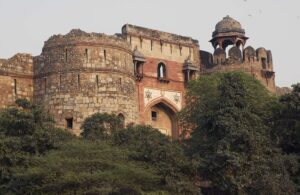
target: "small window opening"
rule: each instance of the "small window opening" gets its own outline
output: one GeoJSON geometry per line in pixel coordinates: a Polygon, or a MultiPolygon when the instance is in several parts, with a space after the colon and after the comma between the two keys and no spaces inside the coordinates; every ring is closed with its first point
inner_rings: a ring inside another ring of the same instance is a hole
{"type": "Polygon", "coordinates": [[[143,63],[137,63],[136,73],[141,74],[143,74],[143,63]]]}
{"type": "Polygon", "coordinates": [[[99,78],[97,74],[96,76],[96,84],[98,88],[99,86],[99,78]]]}
{"type": "Polygon", "coordinates": [[[142,48],[142,44],[143,40],[140,36],[140,48],[142,48]]]}
{"type": "Polygon", "coordinates": [[[59,78],[59,88],[61,88],[62,82],[62,75],[60,73],[59,78]]]}
{"type": "Polygon", "coordinates": [[[182,56],[182,46],[180,44],[179,47],[180,56],[182,56]]]}
{"type": "Polygon", "coordinates": [[[86,47],[85,52],[86,62],[90,62],[89,61],[88,49],[86,47]]]}
{"type": "Polygon", "coordinates": [[[161,63],[158,65],[158,78],[165,78],[166,76],[166,68],[165,64],[161,63]]]}
{"type": "Polygon", "coordinates": [[[122,78],[119,78],[119,83],[121,86],[122,82],[122,78]]]}
{"type": "Polygon", "coordinates": [[[66,125],[67,129],[73,129],[73,118],[67,118],[66,121],[66,125]]]}
{"type": "Polygon", "coordinates": [[[153,40],[151,40],[151,52],[153,49],[153,40]]]}
{"type": "Polygon", "coordinates": [[[157,112],[155,111],[151,111],[151,115],[152,121],[157,121],[157,112]]]}
{"type": "Polygon", "coordinates": [[[65,62],[68,62],[68,49],[65,49],[65,62]]]}
{"type": "Polygon", "coordinates": [[[17,81],[18,80],[14,79],[14,94],[17,95],[17,81]]]}
{"type": "Polygon", "coordinates": [[[79,88],[80,86],[80,74],[78,74],[77,77],[77,82],[79,88]]]}
{"type": "Polygon", "coordinates": [[[129,39],[130,41],[130,45],[132,45],[132,37],[130,35],[129,39]]]}
{"type": "Polygon", "coordinates": [[[44,78],[44,93],[48,92],[47,91],[47,78],[44,78]]]}
{"type": "Polygon", "coordinates": [[[106,50],[103,51],[104,55],[104,60],[106,60],[107,59],[106,50]]]}
{"type": "Polygon", "coordinates": [[[170,44],[170,53],[172,54],[173,51],[172,44],[170,44]]]}

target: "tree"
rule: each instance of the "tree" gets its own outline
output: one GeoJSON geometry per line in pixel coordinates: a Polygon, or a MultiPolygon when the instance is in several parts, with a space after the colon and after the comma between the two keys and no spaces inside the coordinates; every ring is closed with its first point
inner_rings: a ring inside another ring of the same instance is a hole
{"type": "Polygon", "coordinates": [[[290,173],[297,187],[297,192],[300,193],[300,133],[300,82],[299,84],[293,85],[293,90],[291,93],[283,95],[279,99],[278,107],[274,110],[274,123],[273,132],[274,139],[277,143],[282,149],[289,157],[293,157],[296,159],[294,163],[290,165],[290,173]]]}
{"type": "Polygon", "coordinates": [[[244,73],[220,73],[204,76],[198,80],[191,83],[188,90],[187,101],[187,106],[180,115],[183,126],[190,128],[190,137],[186,142],[187,152],[190,157],[194,159],[198,159],[198,171],[202,178],[211,181],[213,190],[218,191],[222,194],[294,194],[293,185],[289,178],[285,165],[285,158],[281,155],[280,150],[273,145],[270,135],[272,112],[270,108],[276,100],[257,80],[244,73]]]}
{"type": "Polygon", "coordinates": [[[48,151],[56,148],[65,140],[72,138],[70,134],[54,127],[53,120],[44,113],[40,107],[33,105],[25,99],[18,99],[15,105],[11,106],[0,111],[0,194],[6,194],[7,184],[15,178],[14,172],[13,170],[18,167],[28,167],[34,155],[43,155],[48,151]]]}
{"type": "Polygon", "coordinates": [[[86,118],[81,126],[82,131],[81,135],[85,138],[92,139],[97,139],[108,140],[111,136],[114,131],[115,131],[120,127],[122,122],[117,116],[113,114],[103,113],[96,113],[86,118]]]}
{"type": "Polygon", "coordinates": [[[300,83],[293,86],[293,92],[284,95],[279,98],[279,108],[275,112],[274,116],[275,120],[274,131],[279,141],[280,146],[283,148],[284,152],[289,153],[300,153],[300,83]]]}
{"type": "Polygon", "coordinates": [[[150,126],[137,125],[135,126],[129,126],[125,129],[117,131],[113,134],[113,138],[112,143],[119,147],[126,148],[133,152],[130,157],[132,159],[139,162],[143,162],[147,166],[153,165],[157,171],[157,174],[162,177],[162,181],[168,188],[173,194],[199,194],[199,189],[194,185],[195,179],[195,170],[193,165],[185,155],[182,146],[177,142],[172,142],[170,138],[150,126]]]}
{"type": "Polygon", "coordinates": [[[128,156],[131,152],[127,150],[121,150],[117,147],[113,147],[102,141],[95,141],[75,139],[67,142],[62,145],[59,150],[55,150],[49,151],[45,156],[35,156],[32,163],[28,169],[20,168],[15,170],[15,179],[8,183],[8,189],[13,190],[14,193],[21,194],[104,194],[120,194],[136,195],[144,193],[169,194],[164,185],[160,182],[161,178],[151,166],[146,167],[141,164],[129,160],[128,156]]]}

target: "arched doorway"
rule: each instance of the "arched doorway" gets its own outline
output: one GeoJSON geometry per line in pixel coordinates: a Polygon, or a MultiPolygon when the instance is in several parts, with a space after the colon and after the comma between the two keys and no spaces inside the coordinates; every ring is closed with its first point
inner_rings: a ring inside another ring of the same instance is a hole
{"type": "Polygon", "coordinates": [[[166,103],[162,101],[153,104],[148,107],[145,112],[145,123],[146,125],[150,125],[155,128],[159,129],[160,132],[171,137],[173,138],[171,139],[177,139],[178,137],[178,132],[176,116],[176,110],[174,110],[171,106],[166,103]]]}

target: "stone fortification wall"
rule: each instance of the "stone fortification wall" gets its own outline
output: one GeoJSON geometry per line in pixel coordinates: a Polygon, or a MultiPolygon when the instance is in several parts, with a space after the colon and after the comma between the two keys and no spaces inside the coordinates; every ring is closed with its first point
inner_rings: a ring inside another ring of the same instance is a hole
{"type": "Polygon", "coordinates": [[[275,82],[275,74],[273,70],[273,64],[272,55],[271,51],[267,50],[263,48],[259,48],[255,50],[250,46],[246,47],[242,52],[238,47],[234,46],[226,53],[223,49],[217,48],[213,54],[204,51],[200,51],[202,64],[201,67],[201,73],[205,74],[210,73],[224,71],[240,71],[249,73],[262,82],[269,91],[275,93],[276,89],[275,82]]]}
{"type": "Polygon", "coordinates": [[[114,113],[125,119],[125,123],[137,122],[137,96],[135,86],[135,81],[133,76],[132,53],[130,47],[126,41],[116,36],[111,36],[95,33],[86,33],[80,30],[73,30],[65,35],[56,35],[51,37],[45,44],[41,55],[34,58],[34,70],[35,74],[34,85],[35,89],[34,100],[44,105],[49,112],[54,115],[56,122],[58,126],[70,128],[76,134],[80,134],[80,125],[87,116],[97,112],[103,112],[114,113]],[[69,125],[72,121],[72,127],[69,125]]]}
{"type": "Polygon", "coordinates": [[[32,101],[33,93],[33,60],[31,54],[21,54],[19,53],[8,59],[1,59],[0,62],[0,107],[2,108],[11,104],[18,98],[25,98],[32,101]]]}

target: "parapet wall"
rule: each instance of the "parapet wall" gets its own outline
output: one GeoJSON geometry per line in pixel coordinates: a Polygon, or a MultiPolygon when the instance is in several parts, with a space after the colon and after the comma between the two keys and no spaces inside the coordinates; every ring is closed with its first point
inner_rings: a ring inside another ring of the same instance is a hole
{"type": "Polygon", "coordinates": [[[155,30],[137,26],[127,24],[122,27],[122,33],[123,35],[131,46],[132,50],[137,49],[146,57],[154,58],[182,63],[189,58],[194,64],[200,65],[199,56],[199,45],[198,41],[193,39],[190,37],[182,36],[170,33],[155,30]]]}
{"type": "Polygon", "coordinates": [[[166,41],[167,42],[176,43],[184,45],[199,45],[197,40],[195,40],[190,37],[183,36],[171,33],[165,32],[160,31],[142,27],[128,24],[127,24],[122,27],[122,32],[123,34],[138,35],[140,36],[158,40],[166,41]]]}
{"type": "Polygon", "coordinates": [[[227,54],[222,48],[217,48],[214,52],[214,54],[204,51],[200,51],[201,59],[202,62],[201,67],[201,73],[205,74],[210,73],[222,71],[240,71],[249,73],[259,80],[271,91],[275,93],[276,90],[275,85],[275,74],[273,70],[273,64],[272,55],[271,51],[266,49],[262,48],[255,49],[250,46],[246,47],[243,52],[237,47],[235,46],[229,49],[227,54]]]}
{"type": "Polygon", "coordinates": [[[25,75],[32,76],[33,72],[33,58],[31,54],[19,53],[8,59],[0,59],[0,68],[1,74],[12,74],[17,75],[15,74],[21,75],[25,75]]]}
{"type": "Polygon", "coordinates": [[[130,47],[123,38],[120,37],[116,35],[107,35],[103,33],[88,33],[83,31],[79,29],[74,29],[65,35],[60,35],[62,34],[51,36],[44,44],[44,48],[47,48],[57,46],[62,46],[82,44],[91,46],[104,45],[114,47],[118,47],[122,49],[127,50],[130,52],[130,47]]]}

